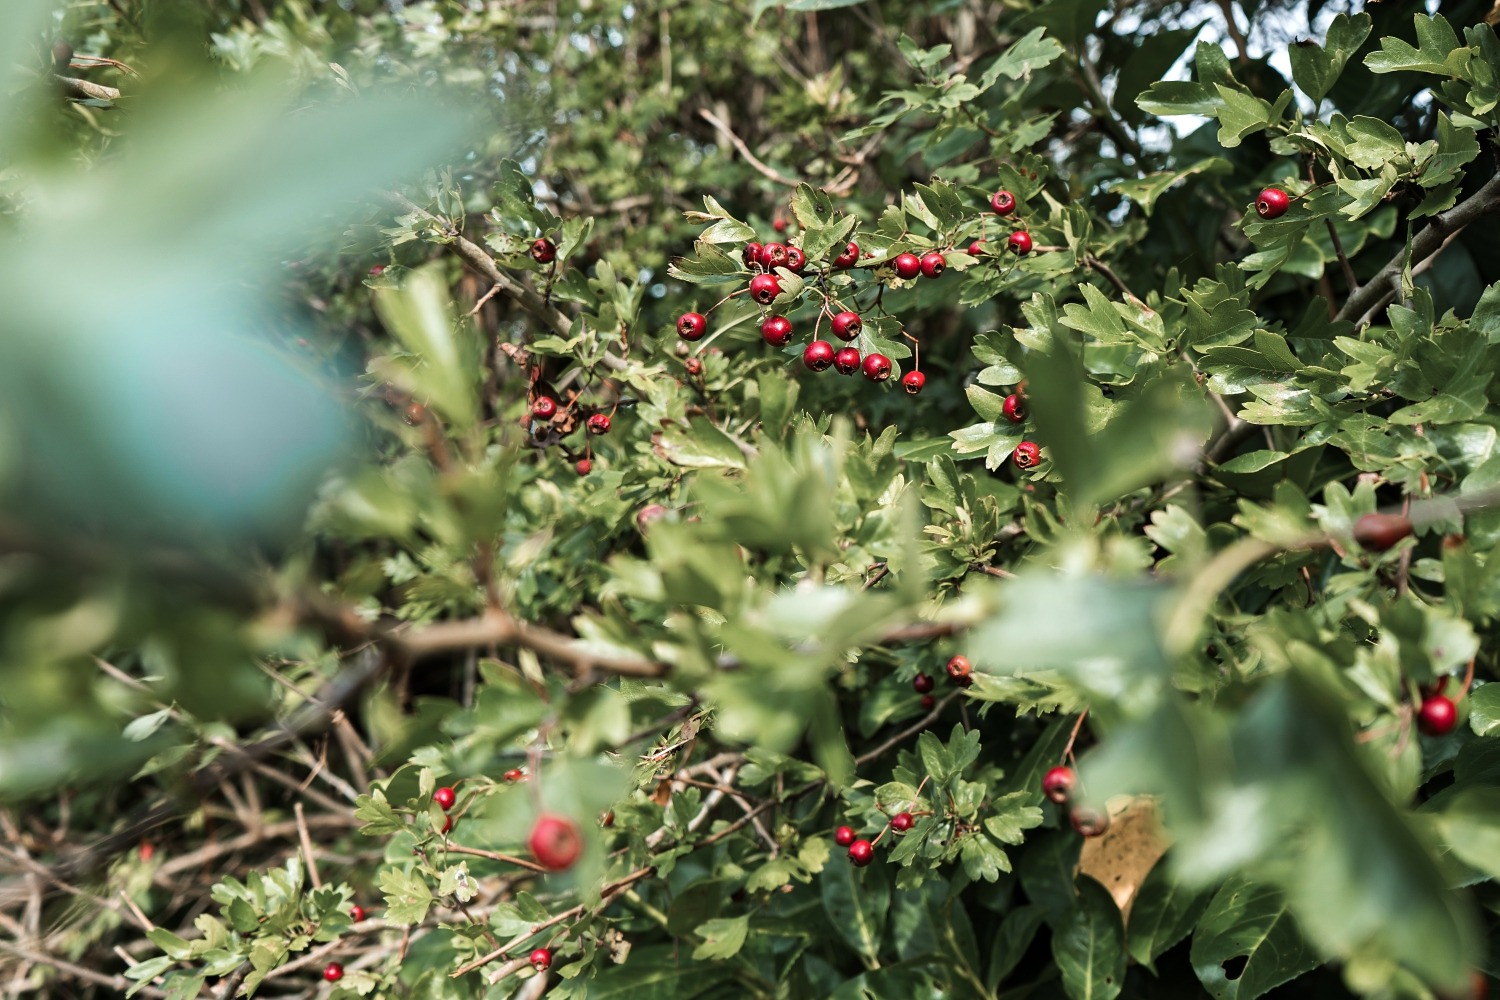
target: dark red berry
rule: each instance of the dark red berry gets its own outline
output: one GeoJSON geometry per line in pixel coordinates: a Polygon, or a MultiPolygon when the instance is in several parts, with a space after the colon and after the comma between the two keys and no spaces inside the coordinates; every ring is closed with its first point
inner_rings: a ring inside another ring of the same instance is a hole
{"type": "Polygon", "coordinates": [[[922,696],[919,702],[920,706],[923,710],[929,710],[933,708],[936,702],[934,696],[930,694],[922,696]]]}
{"type": "Polygon", "coordinates": [[[1033,246],[1032,238],[1029,233],[1023,230],[1019,230],[1011,233],[1007,241],[1007,248],[1018,255],[1026,255],[1032,250],[1033,246]]]}
{"type": "Polygon", "coordinates": [[[921,270],[921,260],[913,253],[902,253],[895,258],[894,265],[897,275],[902,278],[909,279],[918,275],[921,270]]]}
{"type": "Polygon", "coordinates": [[[352,921],[356,923],[363,922],[366,918],[366,912],[363,907],[357,904],[353,904],[350,908],[350,916],[352,921]]]}
{"type": "Polygon", "coordinates": [[[1028,441],[1022,441],[1013,452],[1012,458],[1017,467],[1021,469],[1029,469],[1037,465],[1040,460],[1040,449],[1035,443],[1028,441]]]}
{"type": "Polygon", "coordinates": [[[849,242],[844,250],[834,259],[834,266],[841,269],[845,269],[853,267],[857,262],[859,258],[859,248],[855,242],[849,242]]]}
{"type": "Polygon", "coordinates": [[[556,247],[551,241],[545,238],[539,238],[531,244],[530,255],[537,263],[548,264],[554,260],[556,255],[556,247]]]}
{"type": "Polygon", "coordinates": [[[571,867],[582,853],[583,841],[577,826],[569,818],[552,814],[542,814],[537,820],[528,839],[529,850],[538,863],[551,871],[560,871],[571,867]]]}
{"type": "Polygon", "coordinates": [[[874,858],[874,848],[870,841],[863,839],[857,839],[848,846],[848,855],[852,863],[858,867],[867,866],[874,858]]]}
{"type": "Polygon", "coordinates": [[[865,357],[861,365],[864,376],[872,382],[883,382],[891,376],[892,364],[889,358],[880,353],[871,353],[865,357]]]}
{"type": "Polygon", "coordinates": [[[784,346],[792,339],[793,330],[792,325],[788,319],[782,316],[769,316],[761,323],[760,330],[763,338],[768,344],[778,347],[784,346]]]}
{"type": "Polygon", "coordinates": [[[440,832],[445,835],[451,831],[453,827],[453,817],[450,815],[445,816],[444,824],[440,832]]]}
{"type": "Polygon", "coordinates": [[[1024,402],[1018,394],[1012,393],[1005,398],[1002,405],[1002,413],[1006,419],[1014,423],[1023,422],[1026,418],[1026,414],[1024,402]]]}
{"type": "Polygon", "coordinates": [[[790,245],[786,247],[787,259],[786,267],[796,273],[801,273],[804,269],[806,265],[806,257],[804,253],[800,248],[790,245]]]}
{"type": "Polygon", "coordinates": [[[605,434],[610,430],[611,424],[611,419],[607,414],[601,413],[595,413],[589,417],[586,423],[588,432],[592,434],[599,435],[605,434]]]}
{"type": "Polygon", "coordinates": [[[813,371],[818,372],[824,371],[834,363],[835,352],[830,342],[819,340],[811,342],[804,351],[803,360],[806,367],[813,371]]]}
{"type": "Polygon", "coordinates": [[[342,965],[337,962],[331,962],[325,968],[323,972],[323,978],[329,982],[336,982],[342,979],[344,975],[344,971],[342,965]]]}
{"type": "Polygon", "coordinates": [[[1353,538],[1366,550],[1381,552],[1386,551],[1413,533],[1413,524],[1407,516],[1400,514],[1387,514],[1374,513],[1361,516],[1355,523],[1353,529],[1353,538]]]}
{"type": "Polygon", "coordinates": [[[575,470],[577,475],[581,477],[589,476],[592,466],[590,458],[584,458],[578,460],[575,464],[575,470]]]}
{"type": "Polygon", "coordinates": [[[938,278],[946,268],[946,262],[943,254],[936,252],[930,252],[920,257],[920,269],[923,276],[929,278],[938,278]]]}
{"type": "Polygon", "coordinates": [[[998,215],[1003,217],[1012,214],[1017,206],[1016,198],[1012,193],[1006,190],[999,190],[992,195],[990,202],[992,210],[998,215]]]}
{"type": "Polygon", "coordinates": [[[920,393],[925,385],[925,376],[922,372],[913,370],[906,373],[902,378],[901,382],[903,387],[907,394],[912,395],[916,395],[920,393]]]}
{"type": "Polygon", "coordinates": [[[1457,711],[1454,702],[1445,695],[1434,695],[1421,703],[1418,715],[1418,723],[1422,732],[1430,736],[1445,735],[1453,731],[1457,723],[1457,711]]]}
{"type": "Polygon", "coordinates": [[[1071,767],[1063,766],[1057,766],[1052,768],[1045,774],[1042,785],[1045,796],[1051,801],[1058,804],[1062,804],[1068,801],[1076,784],[1076,773],[1071,767]]]}
{"type": "Polygon", "coordinates": [[[912,683],[914,690],[919,693],[927,693],[932,691],[935,686],[935,681],[933,677],[924,673],[920,673],[915,676],[912,683]]]}
{"type": "Polygon", "coordinates": [[[702,363],[700,359],[694,357],[686,360],[684,364],[686,372],[691,376],[699,376],[702,372],[702,363]]]}
{"type": "Polygon", "coordinates": [[[855,832],[851,827],[845,826],[841,826],[836,829],[834,837],[836,844],[847,847],[857,838],[855,832]]]}
{"type": "Polygon", "coordinates": [[[761,305],[768,305],[782,292],[779,280],[776,276],[768,274],[761,274],[753,277],[749,283],[749,287],[752,298],[761,305]]]}
{"type": "Polygon", "coordinates": [[[745,246],[742,256],[743,261],[747,267],[758,267],[763,265],[762,257],[763,245],[758,242],[750,242],[745,246]]]}
{"type": "Polygon", "coordinates": [[[890,824],[893,829],[898,832],[905,832],[911,829],[914,824],[914,819],[911,813],[903,811],[896,814],[891,818],[890,824]]]}
{"type": "Polygon", "coordinates": [[[433,800],[439,807],[445,811],[450,810],[456,802],[456,791],[451,787],[444,786],[437,789],[433,795],[433,800]]]}
{"type": "Polygon", "coordinates": [[[544,947],[535,949],[530,953],[529,960],[531,965],[538,971],[545,971],[550,967],[552,959],[552,955],[549,949],[544,947]]]}
{"type": "Polygon", "coordinates": [[[848,346],[838,350],[834,356],[833,364],[836,371],[845,375],[852,375],[859,371],[861,364],[861,356],[857,348],[848,346]]]}
{"type": "Polygon", "coordinates": [[[784,218],[778,217],[773,220],[773,229],[778,233],[782,233],[786,231],[788,223],[784,218]]]}
{"type": "Polygon", "coordinates": [[[1102,835],[1108,829],[1110,822],[1107,812],[1080,805],[1072,808],[1069,818],[1072,826],[1078,833],[1085,837],[1094,837],[1102,835]]]}
{"type": "Polygon", "coordinates": [[[420,424],[426,419],[427,413],[426,408],[421,403],[413,402],[404,411],[403,418],[408,425],[416,426],[420,424]]]}
{"type": "Polygon", "coordinates": [[[1275,187],[1267,187],[1261,191],[1256,201],[1256,210],[1261,218],[1269,220],[1275,219],[1286,213],[1289,209],[1290,201],[1288,194],[1284,191],[1275,187]]]}
{"type": "Polygon", "coordinates": [[[860,316],[852,311],[844,311],[837,314],[832,318],[831,327],[834,335],[843,340],[848,341],[855,339],[861,331],[862,323],[860,316]]]}
{"type": "Polygon", "coordinates": [[[701,338],[706,331],[706,318],[701,314],[694,312],[690,312],[680,315],[677,321],[677,331],[680,338],[689,341],[695,341],[701,338]]]}
{"type": "Polygon", "coordinates": [[[551,420],[557,410],[557,404],[554,398],[541,396],[532,401],[531,408],[532,417],[541,420],[551,420]]]}
{"type": "Polygon", "coordinates": [[[778,242],[764,244],[761,253],[762,264],[768,269],[789,266],[789,252],[786,245],[778,242]]]}

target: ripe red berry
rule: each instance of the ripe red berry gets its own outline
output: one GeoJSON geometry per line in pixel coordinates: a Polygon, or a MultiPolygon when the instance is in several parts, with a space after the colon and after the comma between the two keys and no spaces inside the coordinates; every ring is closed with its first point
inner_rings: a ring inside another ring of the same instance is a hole
{"type": "Polygon", "coordinates": [[[845,269],[853,267],[857,262],[859,258],[859,248],[855,242],[849,242],[846,247],[834,260],[834,266],[841,269],[845,269]]]}
{"type": "Polygon", "coordinates": [[[706,331],[706,319],[701,313],[690,312],[680,315],[677,321],[677,331],[680,338],[689,341],[695,341],[701,338],[706,331]]]}
{"type": "Polygon", "coordinates": [[[1457,711],[1454,702],[1445,695],[1435,695],[1426,699],[1421,703],[1418,715],[1418,724],[1422,732],[1431,736],[1445,735],[1453,731],[1457,723],[1457,711]]]}
{"type": "Polygon", "coordinates": [[[363,907],[357,904],[353,904],[350,908],[350,916],[352,921],[356,923],[363,922],[366,918],[366,912],[363,907]]]}
{"type": "Polygon", "coordinates": [[[1385,514],[1373,513],[1359,517],[1353,527],[1353,538],[1364,548],[1371,551],[1384,552],[1413,533],[1413,525],[1409,518],[1401,514],[1385,514]]]}
{"type": "Polygon", "coordinates": [[[540,264],[550,264],[556,257],[556,247],[549,239],[540,238],[532,243],[530,250],[530,256],[540,264]]]}
{"type": "Polygon", "coordinates": [[[787,261],[785,266],[794,272],[800,274],[804,269],[806,265],[806,257],[804,253],[800,248],[790,245],[786,247],[787,261]]]}
{"type": "Polygon", "coordinates": [[[782,233],[786,231],[788,223],[783,217],[778,217],[773,220],[773,229],[778,233],[782,233]]]}
{"type": "Polygon", "coordinates": [[[851,827],[845,826],[841,826],[836,829],[834,837],[836,844],[847,847],[857,838],[855,832],[851,827]]]}
{"type": "Polygon", "coordinates": [[[806,367],[815,372],[822,372],[833,364],[835,357],[835,350],[828,341],[817,340],[810,343],[804,351],[803,360],[806,367]]]}
{"type": "Polygon", "coordinates": [[[571,867],[582,853],[583,843],[579,830],[571,819],[553,814],[542,814],[537,820],[528,840],[528,848],[539,864],[552,871],[561,871],[571,867]]]}
{"type": "Polygon", "coordinates": [[[1013,393],[1005,397],[1002,406],[1002,414],[1008,420],[1014,423],[1023,422],[1026,418],[1026,412],[1024,402],[1020,395],[1013,393]]]}
{"type": "Polygon", "coordinates": [[[1076,784],[1076,773],[1071,767],[1063,766],[1057,766],[1052,768],[1045,774],[1042,785],[1045,796],[1051,801],[1058,804],[1062,804],[1068,801],[1076,784]]]}
{"type": "Polygon", "coordinates": [[[911,813],[903,811],[896,814],[891,818],[890,824],[892,828],[898,832],[905,832],[911,829],[914,824],[914,819],[911,813]]]}
{"type": "Polygon", "coordinates": [[[769,316],[761,323],[760,330],[763,338],[768,344],[778,347],[785,346],[791,339],[793,332],[792,325],[788,319],[782,316],[769,316]]]}
{"type": "Polygon", "coordinates": [[[444,824],[440,832],[445,835],[451,831],[453,827],[453,817],[450,815],[445,816],[444,824]]]}
{"type": "Polygon", "coordinates": [[[549,968],[552,960],[552,955],[549,949],[543,947],[535,949],[530,953],[529,960],[531,965],[538,971],[544,971],[549,968]]]}
{"type": "Polygon", "coordinates": [[[749,287],[752,298],[761,305],[768,305],[782,292],[779,280],[776,276],[768,274],[761,274],[753,277],[749,283],[749,287]]]}
{"type": "Polygon", "coordinates": [[[930,694],[922,696],[919,703],[921,708],[924,710],[929,710],[933,708],[936,702],[934,696],[930,694]]]}
{"type": "Polygon", "coordinates": [[[323,978],[329,982],[337,982],[343,978],[344,972],[342,965],[337,962],[331,962],[325,968],[323,972],[323,978]]]}
{"type": "Polygon", "coordinates": [[[919,693],[927,693],[932,691],[935,686],[935,680],[931,676],[924,673],[919,673],[914,678],[912,684],[915,691],[919,693]]]}
{"type": "Polygon", "coordinates": [[[433,800],[439,807],[445,811],[450,810],[456,802],[456,791],[451,787],[444,786],[437,789],[433,795],[433,800]]]}
{"type": "Polygon", "coordinates": [[[964,655],[955,655],[947,662],[945,669],[949,677],[955,681],[959,681],[970,678],[972,671],[972,665],[964,655]]]}
{"type": "MultiPolygon", "coordinates": [[[[525,780],[524,772],[517,768],[508,770],[503,775],[504,780],[511,783],[519,782],[525,780]]],[[[646,513],[643,509],[642,514],[646,513]]]]}
{"type": "Polygon", "coordinates": [[[413,402],[404,410],[403,418],[408,425],[416,426],[422,423],[426,418],[427,412],[425,407],[421,403],[413,402]]]}
{"type": "Polygon", "coordinates": [[[848,846],[848,855],[852,863],[858,867],[867,866],[874,858],[874,848],[870,841],[863,839],[857,839],[848,846]]]}
{"type": "Polygon", "coordinates": [[[843,340],[848,341],[855,339],[859,334],[862,328],[862,322],[860,316],[852,311],[844,311],[837,314],[832,318],[831,327],[834,335],[843,340]]]}
{"type": "Polygon", "coordinates": [[[1012,193],[1006,190],[999,190],[993,194],[990,200],[991,209],[998,215],[1003,217],[1012,214],[1017,206],[1016,198],[1012,193]]]}
{"type": "Polygon", "coordinates": [[[943,254],[934,251],[923,255],[920,259],[921,274],[928,278],[938,278],[946,268],[946,262],[943,254]]]}
{"type": "Polygon", "coordinates": [[[763,245],[758,242],[750,242],[745,246],[742,256],[743,261],[747,267],[757,267],[762,266],[762,257],[763,245]]]}
{"type": "Polygon", "coordinates": [[[857,348],[849,345],[835,352],[833,363],[835,370],[844,375],[852,375],[861,369],[861,356],[857,348]]]}
{"type": "Polygon", "coordinates": [[[684,364],[687,374],[691,376],[699,376],[702,372],[702,363],[700,359],[693,357],[686,360],[684,364]]]}
{"type": "Polygon", "coordinates": [[[1103,811],[1080,805],[1072,808],[1069,818],[1072,826],[1078,833],[1085,837],[1094,837],[1102,835],[1108,829],[1110,822],[1108,814],[1103,811]]]}
{"type": "Polygon", "coordinates": [[[925,385],[925,376],[922,372],[913,370],[906,373],[902,378],[901,382],[903,387],[907,394],[912,395],[916,395],[920,393],[925,385]]]}
{"type": "Polygon", "coordinates": [[[789,266],[789,252],[786,245],[778,242],[772,242],[764,245],[761,251],[761,261],[767,269],[789,266]]]}
{"type": "Polygon", "coordinates": [[[1018,255],[1026,255],[1032,250],[1033,244],[1032,238],[1029,233],[1023,230],[1018,230],[1010,234],[1007,241],[1007,248],[1018,255]]]}
{"type": "Polygon", "coordinates": [[[1261,218],[1269,220],[1275,219],[1283,215],[1289,209],[1290,201],[1288,194],[1284,191],[1275,187],[1267,187],[1261,191],[1256,201],[1256,210],[1261,218]]]}
{"type": "Polygon", "coordinates": [[[970,256],[978,257],[982,253],[983,245],[988,241],[982,238],[973,241],[969,246],[967,251],[970,256]]]}
{"type": "Polygon", "coordinates": [[[913,253],[902,253],[895,258],[894,265],[897,275],[902,278],[911,279],[921,272],[921,260],[913,253]]]}
{"type": "Polygon", "coordinates": [[[891,376],[892,364],[889,358],[880,353],[871,353],[865,357],[861,365],[864,376],[872,382],[883,382],[891,376]]]}
{"type": "Polygon", "coordinates": [[[534,418],[541,420],[551,420],[557,410],[557,403],[553,398],[545,396],[539,396],[531,404],[531,413],[534,418]]]}
{"type": "Polygon", "coordinates": [[[589,476],[592,466],[590,458],[584,458],[578,460],[575,464],[575,470],[577,475],[581,477],[589,476]]]}
{"type": "Polygon", "coordinates": [[[611,424],[611,419],[607,414],[601,413],[595,413],[589,417],[586,423],[588,432],[592,434],[599,435],[605,434],[610,430],[611,424]]]}
{"type": "Polygon", "coordinates": [[[1021,469],[1030,469],[1040,462],[1040,449],[1035,443],[1028,441],[1022,441],[1013,452],[1012,458],[1017,467],[1021,469]]]}

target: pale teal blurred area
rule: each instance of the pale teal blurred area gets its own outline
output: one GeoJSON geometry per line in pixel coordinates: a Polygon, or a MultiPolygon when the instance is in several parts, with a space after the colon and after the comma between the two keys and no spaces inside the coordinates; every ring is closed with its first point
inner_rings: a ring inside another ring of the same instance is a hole
{"type": "MultiPolygon", "coordinates": [[[[8,189],[22,192],[23,209],[0,234],[0,420],[9,425],[0,456],[0,490],[23,520],[54,519],[154,539],[186,532],[264,538],[295,529],[319,479],[350,453],[350,427],[336,390],[281,347],[299,335],[268,299],[283,257],[315,234],[337,232],[387,186],[452,152],[465,131],[463,118],[429,100],[350,95],[332,103],[306,107],[270,72],[226,86],[220,78],[173,90],[157,84],[120,111],[123,135],[98,162],[10,159],[8,189]]],[[[6,36],[9,15],[0,13],[0,36],[6,36]]],[[[18,133],[0,121],[0,136],[18,133]]]]}

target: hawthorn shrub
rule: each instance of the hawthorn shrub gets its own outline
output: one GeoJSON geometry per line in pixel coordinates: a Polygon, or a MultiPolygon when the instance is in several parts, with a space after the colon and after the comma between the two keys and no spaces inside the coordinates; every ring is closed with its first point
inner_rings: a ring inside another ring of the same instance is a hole
{"type": "Polygon", "coordinates": [[[497,997],[1310,997],[1451,998],[1484,996],[1500,895],[1500,686],[1493,687],[1500,450],[1491,384],[1500,351],[1500,256],[1494,248],[1500,47],[1482,4],[1290,5],[1041,3],[645,2],[72,5],[26,0],[0,13],[0,58],[15,98],[0,109],[0,329],[0,734],[2,978],[10,995],[497,997]]]}

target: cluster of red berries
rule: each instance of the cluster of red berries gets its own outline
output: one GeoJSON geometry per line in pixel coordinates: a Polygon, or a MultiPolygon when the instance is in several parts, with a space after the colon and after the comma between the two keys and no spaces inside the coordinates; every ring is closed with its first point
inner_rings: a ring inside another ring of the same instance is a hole
{"type": "MultiPolygon", "coordinates": [[[[836,844],[847,848],[850,861],[857,867],[867,866],[874,859],[874,845],[884,833],[876,836],[875,841],[859,837],[854,829],[848,826],[839,826],[835,831],[834,837],[836,844]]],[[[889,828],[899,834],[911,830],[915,824],[915,817],[911,812],[903,810],[891,816],[888,822],[889,828]]]]}
{"type": "MultiPolygon", "coordinates": [[[[889,380],[894,370],[891,359],[875,350],[863,356],[853,343],[864,328],[859,312],[842,307],[831,293],[824,291],[824,302],[818,317],[818,327],[826,315],[833,335],[847,345],[838,349],[828,340],[817,337],[817,329],[801,355],[805,367],[816,373],[832,368],[844,376],[859,373],[875,384],[889,380]]],[[[744,247],[741,260],[751,276],[745,291],[760,306],[770,308],[783,293],[781,271],[801,277],[812,263],[798,246],[777,241],[751,242],[744,247]]],[[[932,249],[920,255],[910,252],[900,253],[889,262],[900,279],[938,279],[948,267],[944,252],[932,249]]],[[[795,336],[791,319],[779,313],[767,313],[759,327],[763,340],[775,347],[786,347],[795,336]]],[[[846,271],[859,265],[861,254],[858,244],[850,241],[833,258],[829,265],[818,269],[819,287],[833,271],[846,271]]],[[[680,314],[676,326],[679,337],[692,343],[707,333],[707,316],[697,311],[680,314]]],[[[1007,250],[1020,256],[1033,250],[1033,239],[1025,229],[1016,229],[1007,238],[1007,250]]],[[[1009,191],[997,191],[990,201],[991,208],[1002,217],[1015,213],[1019,203],[1009,191]]],[[[905,392],[918,395],[925,387],[925,376],[918,368],[904,374],[900,381],[905,392]]],[[[985,241],[982,237],[968,246],[970,256],[981,255],[985,241]]]]}
{"type": "MultiPolygon", "coordinates": [[[[456,802],[456,791],[451,787],[445,786],[437,789],[433,795],[433,800],[446,814],[452,809],[456,802]]],[[[445,819],[441,833],[446,834],[451,831],[453,824],[452,816],[448,815],[445,819]]]]}
{"type": "MultiPolygon", "coordinates": [[[[1045,774],[1042,784],[1044,794],[1050,801],[1061,806],[1068,806],[1072,801],[1078,785],[1077,775],[1073,768],[1061,765],[1052,768],[1045,774]]],[[[1075,831],[1085,837],[1101,836],[1109,827],[1109,817],[1107,812],[1074,802],[1069,810],[1069,820],[1075,831]]]]}
{"type": "MultiPolygon", "coordinates": [[[[534,437],[541,437],[554,427],[554,423],[559,414],[566,415],[571,406],[565,408],[560,406],[556,398],[549,394],[538,393],[531,399],[527,413],[522,416],[522,425],[529,427],[534,437]]],[[[585,418],[584,425],[589,436],[598,436],[608,433],[612,426],[611,415],[603,412],[592,412],[585,418]]],[[[575,462],[575,470],[579,476],[587,476],[591,471],[591,458],[587,454],[575,462]]]]}

